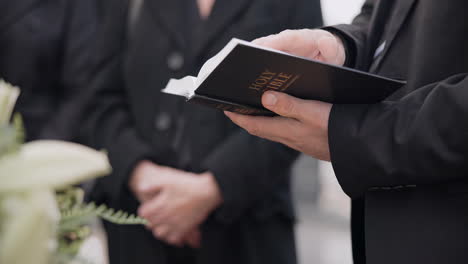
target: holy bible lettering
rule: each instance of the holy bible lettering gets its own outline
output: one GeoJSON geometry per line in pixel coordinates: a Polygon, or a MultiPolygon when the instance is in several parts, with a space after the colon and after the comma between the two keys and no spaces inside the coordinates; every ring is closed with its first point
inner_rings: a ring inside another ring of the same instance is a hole
{"type": "Polygon", "coordinates": [[[284,91],[296,81],[300,78],[300,75],[296,75],[282,72],[273,72],[267,69],[266,68],[254,82],[250,84],[249,89],[255,90],[263,93],[268,90],[284,91]]]}

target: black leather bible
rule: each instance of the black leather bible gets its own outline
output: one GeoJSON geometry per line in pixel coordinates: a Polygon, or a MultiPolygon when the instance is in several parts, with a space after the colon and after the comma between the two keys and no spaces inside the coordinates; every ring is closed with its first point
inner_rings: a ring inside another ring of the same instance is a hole
{"type": "Polygon", "coordinates": [[[336,104],[363,104],[376,103],[381,101],[403,86],[405,82],[378,76],[348,68],[335,66],[312,60],[295,56],[282,52],[258,46],[251,43],[237,39],[232,39],[220,53],[205,63],[197,77],[188,76],[179,80],[171,79],[163,92],[166,93],[186,97],[187,101],[201,104],[223,110],[250,115],[273,115],[261,105],[261,95],[268,90],[283,92],[302,99],[318,100],[336,104]]]}

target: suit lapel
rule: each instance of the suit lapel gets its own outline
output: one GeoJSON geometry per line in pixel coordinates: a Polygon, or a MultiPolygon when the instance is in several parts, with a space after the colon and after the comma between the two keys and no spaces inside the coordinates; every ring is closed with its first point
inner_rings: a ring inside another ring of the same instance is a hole
{"type": "Polygon", "coordinates": [[[0,17],[0,33],[2,32],[10,25],[30,11],[33,8],[42,2],[38,0],[26,0],[20,1],[4,0],[0,2],[0,8],[1,12],[0,17]]]}
{"type": "Polygon", "coordinates": [[[217,37],[224,29],[230,25],[233,19],[253,2],[255,0],[216,0],[216,1],[211,14],[207,21],[206,21],[204,29],[199,39],[195,44],[194,50],[194,54],[197,55],[203,52],[213,39],[217,37]]]}
{"type": "MultiPolygon", "coordinates": [[[[385,39],[385,47],[381,54],[377,59],[372,66],[372,71],[378,68],[380,64],[384,59],[392,45],[398,33],[406,20],[412,9],[417,0],[398,0],[396,4],[395,3],[395,8],[394,12],[390,18],[390,22],[385,39]]],[[[393,1],[389,0],[387,1],[393,1]]]]}
{"type": "Polygon", "coordinates": [[[186,8],[184,1],[178,0],[145,0],[143,8],[148,7],[152,15],[159,24],[166,29],[176,43],[182,48],[184,43],[183,28],[183,18],[181,18],[183,12],[186,8]]]}

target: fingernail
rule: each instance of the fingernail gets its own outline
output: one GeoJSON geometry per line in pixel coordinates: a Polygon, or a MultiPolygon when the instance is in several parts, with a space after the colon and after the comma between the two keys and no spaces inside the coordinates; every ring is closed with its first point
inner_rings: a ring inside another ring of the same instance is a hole
{"type": "Polygon", "coordinates": [[[277,97],[273,94],[268,92],[266,93],[265,94],[263,100],[264,104],[270,106],[274,106],[277,102],[277,97]]]}

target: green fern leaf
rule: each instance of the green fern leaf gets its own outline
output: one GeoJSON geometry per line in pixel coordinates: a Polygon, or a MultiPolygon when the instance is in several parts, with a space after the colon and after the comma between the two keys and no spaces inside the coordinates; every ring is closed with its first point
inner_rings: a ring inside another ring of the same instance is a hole
{"type": "Polygon", "coordinates": [[[115,210],[104,205],[97,206],[93,203],[88,204],[84,204],[75,206],[71,209],[62,211],[62,215],[61,219],[60,228],[61,231],[72,230],[81,225],[87,224],[94,217],[99,217],[105,220],[115,224],[126,225],[146,225],[147,221],[141,218],[134,215],[130,215],[121,211],[114,212],[115,210]]]}

